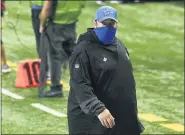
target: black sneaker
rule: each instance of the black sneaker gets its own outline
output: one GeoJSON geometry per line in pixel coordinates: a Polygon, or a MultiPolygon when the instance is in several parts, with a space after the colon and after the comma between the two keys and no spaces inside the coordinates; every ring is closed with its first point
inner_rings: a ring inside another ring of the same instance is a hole
{"type": "Polygon", "coordinates": [[[62,85],[57,85],[59,86],[51,86],[51,90],[42,94],[42,97],[64,97],[62,90],[62,85]]]}
{"type": "Polygon", "coordinates": [[[64,97],[63,94],[62,90],[58,91],[60,90],[51,90],[42,94],[42,97],[64,97]]]}

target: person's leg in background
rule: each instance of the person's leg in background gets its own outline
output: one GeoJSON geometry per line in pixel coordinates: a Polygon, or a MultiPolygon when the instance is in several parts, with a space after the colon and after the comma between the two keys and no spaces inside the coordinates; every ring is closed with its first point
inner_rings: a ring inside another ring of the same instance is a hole
{"type": "Polygon", "coordinates": [[[49,59],[50,64],[51,78],[51,85],[50,90],[44,93],[43,97],[63,97],[62,86],[61,82],[60,84],[61,76],[62,68],[61,70],[62,64],[62,55],[64,54],[62,46],[64,40],[65,40],[62,36],[61,32],[65,32],[64,30],[60,28],[58,24],[51,24],[48,27],[46,32],[48,33],[49,43],[49,49],[50,61],[49,59]],[[61,39],[63,40],[60,40],[61,39]]]}
{"type": "MultiPolygon", "coordinates": [[[[6,58],[5,48],[2,39],[1,42],[1,67],[2,73],[4,73],[11,72],[11,68],[9,67],[7,63],[6,58]]],[[[1,18],[2,19],[4,15],[4,10],[1,9],[1,16],[0,23],[2,23],[2,22],[1,18]]],[[[2,24],[0,24],[1,28],[2,30],[2,24]]]]}
{"type": "Polygon", "coordinates": [[[50,45],[50,59],[52,59],[48,62],[50,62],[51,74],[51,86],[49,91],[44,94],[44,97],[63,97],[62,88],[62,84],[60,83],[61,77],[61,70],[62,66],[61,61],[62,53],[61,42],[56,42],[58,43],[52,43],[52,45],[50,45]]]}
{"type": "Polygon", "coordinates": [[[11,72],[11,68],[7,65],[6,57],[5,48],[3,43],[1,39],[1,52],[2,66],[2,72],[4,73],[11,72]]]}
{"type": "Polygon", "coordinates": [[[74,49],[76,45],[76,34],[77,36],[76,32],[76,28],[74,27],[75,28],[71,28],[71,31],[70,29],[68,33],[71,38],[63,43],[63,47],[66,54],[67,54],[67,58],[69,59],[69,58],[72,53],[72,52],[74,49]]]}
{"type": "Polygon", "coordinates": [[[63,68],[63,71],[66,71],[67,69],[68,64],[68,60],[70,56],[72,53],[72,52],[74,49],[76,45],[76,39],[77,35],[76,30],[76,24],[72,25],[70,28],[69,27],[67,31],[69,39],[65,41],[64,40],[63,46],[62,46],[65,52],[66,56],[66,58],[62,64],[63,68]]]}
{"type": "Polygon", "coordinates": [[[62,86],[62,85],[60,82],[62,74],[62,66],[69,57],[71,54],[76,44],[75,42],[76,40],[76,24],[67,25],[63,26],[59,25],[55,24],[57,25],[50,26],[52,27],[48,30],[51,32],[49,32],[52,39],[57,39],[55,40],[49,41],[53,42],[50,44],[50,59],[51,73],[51,83],[52,83],[50,91],[47,92],[43,95],[46,97],[63,97],[62,86]],[[54,31],[55,33],[52,32],[54,31]],[[56,37],[53,37],[54,36],[56,37]]]}

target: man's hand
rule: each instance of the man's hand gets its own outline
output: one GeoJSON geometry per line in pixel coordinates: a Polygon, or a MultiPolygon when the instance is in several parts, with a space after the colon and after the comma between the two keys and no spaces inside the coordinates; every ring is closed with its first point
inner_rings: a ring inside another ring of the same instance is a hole
{"type": "Polygon", "coordinates": [[[40,20],[40,28],[39,32],[42,33],[44,29],[45,23],[49,16],[49,14],[52,2],[51,0],[45,0],[43,6],[41,13],[40,20]]]}
{"type": "Polygon", "coordinates": [[[114,118],[111,114],[108,109],[105,109],[105,110],[101,112],[98,116],[98,118],[103,126],[107,128],[112,128],[115,124],[114,118]]]}
{"type": "Polygon", "coordinates": [[[42,33],[44,29],[44,26],[40,26],[39,32],[42,33]]]}

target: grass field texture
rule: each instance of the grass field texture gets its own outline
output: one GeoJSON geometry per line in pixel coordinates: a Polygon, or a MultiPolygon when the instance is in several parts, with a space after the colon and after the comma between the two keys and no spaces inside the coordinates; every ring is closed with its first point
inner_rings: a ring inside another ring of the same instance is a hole
{"type": "MultiPolygon", "coordinates": [[[[141,120],[145,127],[143,134],[183,134],[182,130],[178,131],[179,125],[173,125],[170,129],[160,124],[170,124],[175,123],[184,126],[184,8],[170,3],[146,3],[142,4],[115,5],[107,4],[116,8],[118,12],[118,18],[119,22],[118,27],[117,37],[120,38],[127,47],[129,51],[134,70],[134,73],[137,85],[137,89],[138,107],[141,120]],[[158,120],[155,116],[166,120],[158,120]]],[[[37,88],[25,89],[19,89],[15,88],[16,71],[13,70],[11,73],[2,75],[2,87],[12,92],[25,97],[23,100],[17,100],[2,94],[2,133],[5,134],[36,134],[34,133],[43,134],[68,134],[67,118],[57,117],[35,108],[30,105],[33,103],[39,103],[62,113],[66,114],[67,99],[69,88],[66,84],[64,88],[65,98],[41,99],[37,98],[37,88]]],[[[13,63],[17,64],[20,60],[33,59],[37,58],[35,41],[30,18],[31,18],[31,11],[29,6],[29,2],[25,1],[21,3],[20,10],[20,18],[16,28],[23,45],[19,43],[13,30],[3,21],[2,39],[4,41],[7,53],[7,59],[13,63]]],[[[81,14],[77,27],[77,32],[78,34],[85,32],[87,27],[93,27],[92,21],[94,17],[96,9],[101,6],[89,1],[81,14]]],[[[19,2],[13,1],[7,1],[8,19],[11,22],[15,24],[17,19],[17,12],[19,9],[19,2]]],[[[62,80],[67,84],[69,80],[69,72],[64,72],[62,80]]]]}

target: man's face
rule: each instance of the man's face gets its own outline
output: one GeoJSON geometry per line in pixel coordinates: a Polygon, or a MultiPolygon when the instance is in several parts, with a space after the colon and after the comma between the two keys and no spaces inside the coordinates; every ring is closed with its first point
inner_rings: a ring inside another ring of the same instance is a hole
{"type": "Polygon", "coordinates": [[[94,21],[95,28],[99,27],[103,27],[105,25],[101,23],[102,22],[94,21]]]}
{"type": "MultiPolygon", "coordinates": [[[[100,27],[106,26],[102,23],[97,21],[94,21],[95,28],[100,27]]],[[[115,23],[114,27],[117,28],[117,23],[115,23]]]]}

